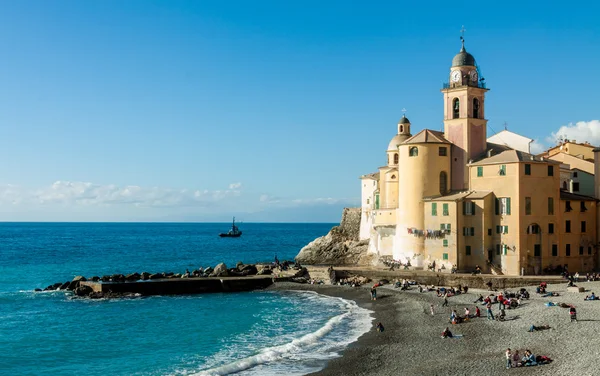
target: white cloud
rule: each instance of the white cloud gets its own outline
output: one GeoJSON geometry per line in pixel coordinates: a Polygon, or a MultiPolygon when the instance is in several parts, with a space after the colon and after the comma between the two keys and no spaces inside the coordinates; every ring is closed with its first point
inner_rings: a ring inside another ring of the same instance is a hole
{"type": "Polygon", "coordinates": [[[539,142],[539,140],[534,140],[530,145],[530,150],[531,154],[539,154],[543,152],[548,149],[545,145],[539,142]]]}
{"type": "Polygon", "coordinates": [[[9,184],[0,186],[0,205],[21,205],[38,206],[55,205],[78,206],[121,206],[144,207],[170,207],[203,206],[231,197],[240,196],[241,183],[231,184],[229,189],[212,191],[206,190],[176,189],[157,187],[119,186],[112,184],[104,185],[87,182],[55,181],[52,185],[36,189],[29,189],[9,184]]]}
{"type": "Polygon", "coordinates": [[[233,183],[229,185],[229,189],[232,190],[236,190],[241,188],[242,187],[242,183],[238,182],[234,183],[233,183]]]}
{"type": "Polygon", "coordinates": [[[299,198],[295,199],[289,198],[285,199],[271,196],[267,194],[262,194],[259,198],[259,200],[262,204],[267,205],[281,207],[293,207],[308,206],[323,205],[321,206],[330,205],[336,205],[359,206],[360,204],[359,199],[337,198],[299,198]]]}
{"type": "Polygon", "coordinates": [[[555,145],[557,140],[561,137],[571,140],[575,140],[580,143],[587,142],[596,146],[600,145],[600,120],[592,120],[587,122],[581,121],[574,124],[572,123],[560,127],[557,132],[552,132],[550,136],[546,140],[550,145],[555,145]]]}

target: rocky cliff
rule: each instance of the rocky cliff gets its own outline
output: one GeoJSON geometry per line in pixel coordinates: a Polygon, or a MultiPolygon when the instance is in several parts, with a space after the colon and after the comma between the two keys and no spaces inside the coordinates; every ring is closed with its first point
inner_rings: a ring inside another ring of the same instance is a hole
{"type": "Polygon", "coordinates": [[[340,225],[332,228],[327,235],[316,239],[301,249],[299,253],[296,257],[296,261],[305,264],[313,265],[317,264],[338,265],[362,265],[371,264],[373,256],[369,255],[367,251],[368,247],[368,240],[359,241],[361,208],[344,208],[340,225]]]}

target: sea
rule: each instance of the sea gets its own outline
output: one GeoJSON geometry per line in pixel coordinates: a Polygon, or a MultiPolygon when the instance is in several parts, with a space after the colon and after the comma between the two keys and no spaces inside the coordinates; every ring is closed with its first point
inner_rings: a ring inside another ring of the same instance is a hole
{"type": "Polygon", "coordinates": [[[0,223],[0,375],[302,375],[320,370],[372,326],[371,313],[350,301],[309,292],[267,291],[91,300],[74,298],[70,292],[34,292],[57,282],[66,282],[79,275],[87,277],[119,273],[164,272],[181,273],[223,262],[232,267],[237,263],[272,262],[276,256],[280,260],[292,260],[304,245],[328,232],[334,224],[284,224],[240,223],[241,238],[219,238],[218,233],[227,231],[231,224],[217,223],[0,223]]]}

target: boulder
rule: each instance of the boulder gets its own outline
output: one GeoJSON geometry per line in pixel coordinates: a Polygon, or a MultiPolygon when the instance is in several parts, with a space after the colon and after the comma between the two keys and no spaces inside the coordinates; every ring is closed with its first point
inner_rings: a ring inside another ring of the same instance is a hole
{"type": "Polygon", "coordinates": [[[304,276],[309,274],[306,268],[304,267],[302,268],[294,274],[292,278],[297,278],[304,277],[304,276]]]}
{"type": "Polygon", "coordinates": [[[93,293],[93,289],[89,286],[83,285],[78,287],[74,290],[74,294],[77,296],[88,296],[93,293]]]}
{"type": "Polygon", "coordinates": [[[263,268],[259,270],[258,269],[257,275],[272,275],[273,273],[273,271],[269,268],[263,268]]]}
{"type": "Polygon", "coordinates": [[[86,281],[86,278],[82,276],[76,276],[70,283],[68,287],[66,288],[69,290],[73,290],[78,287],[79,287],[81,281],[86,281]]]}
{"type": "Polygon", "coordinates": [[[47,286],[47,287],[42,290],[44,291],[51,291],[55,290],[54,286],[52,285],[51,285],[47,286]]]}
{"type": "Polygon", "coordinates": [[[256,275],[258,271],[257,267],[255,265],[249,264],[247,265],[243,265],[240,270],[239,266],[238,269],[245,275],[256,275]]]}
{"type": "Polygon", "coordinates": [[[126,281],[137,281],[141,279],[141,275],[140,274],[136,272],[137,273],[128,274],[125,278],[126,281]]]}
{"type": "Polygon", "coordinates": [[[100,277],[96,276],[94,276],[89,279],[94,282],[98,282],[100,279],[100,277]]]}
{"type": "Polygon", "coordinates": [[[342,217],[340,225],[332,228],[327,235],[316,239],[301,249],[299,253],[296,257],[296,262],[312,265],[318,264],[337,265],[367,265],[373,263],[375,256],[368,253],[369,240],[359,240],[360,214],[360,208],[345,208],[342,217]]]}
{"type": "Polygon", "coordinates": [[[109,282],[111,280],[111,276],[107,275],[102,276],[100,279],[102,282],[109,282]]]}
{"type": "Polygon", "coordinates": [[[114,282],[125,282],[126,279],[124,275],[122,274],[115,274],[111,276],[111,280],[114,282]]]}
{"type": "Polygon", "coordinates": [[[573,286],[571,287],[567,287],[567,291],[572,292],[576,292],[580,293],[585,292],[585,288],[583,287],[573,286]]]}
{"type": "Polygon", "coordinates": [[[59,287],[59,290],[64,290],[68,289],[69,285],[70,285],[71,281],[68,281],[64,283],[59,287]]]}
{"type": "Polygon", "coordinates": [[[39,288],[35,288],[34,290],[35,292],[39,292],[43,291],[43,290],[39,288]]]}
{"type": "Polygon", "coordinates": [[[164,278],[164,275],[161,273],[154,273],[156,274],[151,274],[149,277],[150,280],[160,279],[164,278]]]}
{"type": "Polygon", "coordinates": [[[228,271],[226,266],[224,263],[220,263],[215,267],[213,272],[209,275],[212,277],[223,277],[228,275],[228,271]]]}
{"type": "Polygon", "coordinates": [[[242,261],[238,261],[236,265],[236,269],[239,269],[237,270],[242,271],[242,269],[244,265],[242,261]]]}
{"type": "Polygon", "coordinates": [[[150,277],[151,274],[147,272],[143,272],[141,275],[141,279],[143,280],[147,280],[151,278],[150,277]]]}

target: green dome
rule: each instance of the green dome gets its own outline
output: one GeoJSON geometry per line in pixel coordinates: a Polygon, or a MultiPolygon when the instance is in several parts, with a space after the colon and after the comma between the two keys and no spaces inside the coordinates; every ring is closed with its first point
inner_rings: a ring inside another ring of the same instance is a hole
{"type": "Polygon", "coordinates": [[[466,51],[464,47],[464,42],[459,53],[453,58],[452,63],[452,67],[467,66],[475,66],[475,58],[471,54],[466,51]]]}
{"type": "Polygon", "coordinates": [[[410,122],[408,118],[407,119],[405,115],[402,115],[404,116],[400,119],[399,124],[410,124],[410,122]]]}

